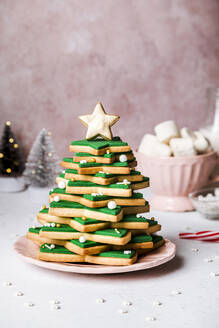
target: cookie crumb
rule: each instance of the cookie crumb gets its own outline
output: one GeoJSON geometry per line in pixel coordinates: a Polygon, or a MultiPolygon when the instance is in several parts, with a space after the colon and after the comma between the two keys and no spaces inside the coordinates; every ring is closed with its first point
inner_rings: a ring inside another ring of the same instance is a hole
{"type": "Polygon", "coordinates": [[[99,298],[95,301],[98,303],[105,303],[106,301],[106,300],[102,298],[99,298]]]}
{"type": "Polygon", "coordinates": [[[156,318],[154,317],[146,317],[145,320],[148,321],[156,321],[156,318]]]}
{"type": "Polygon", "coordinates": [[[8,281],[4,282],[3,281],[3,286],[12,286],[12,282],[8,281]]]}

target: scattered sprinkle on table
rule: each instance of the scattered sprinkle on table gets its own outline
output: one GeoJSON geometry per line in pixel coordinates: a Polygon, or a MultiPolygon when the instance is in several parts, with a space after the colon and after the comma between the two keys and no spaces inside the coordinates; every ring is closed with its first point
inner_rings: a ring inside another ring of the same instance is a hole
{"type": "Polygon", "coordinates": [[[145,320],[148,321],[156,321],[156,318],[154,317],[146,317],[145,320]]]}
{"type": "Polygon", "coordinates": [[[121,314],[127,314],[128,312],[128,310],[124,309],[119,309],[118,313],[119,312],[121,314]]]}
{"type": "Polygon", "coordinates": [[[178,290],[174,290],[170,293],[173,295],[178,295],[182,294],[182,292],[178,290]]]}
{"type": "Polygon", "coordinates": [[[61,306],[57,304],[53,304],[51,307],[52,310],[57,310],[61,309],[61,306]]]}
{"type": "Polygon", "coordinates": [[[35,305],[35,304],[31,302],[28,302],[24,303],[24,306],[28,308],[36,306],[35,305]]]}
{"type": "Polygon", "coordinates": [[[194,252],[199,252],[199,249],[197,248],[192,248],[191,251],[194,252]]]}
{"type": "Polygon", "coordinates": [[[12,286],[12,282],[8,281],[4,281],[6,282],[3,282],[3,286],[8,286],[6,287],[11,286],[12,286]]]}
{"type": "Polygon", "coordinates": [[[131,306],[132,304],[132,302],[128,301],[123,301],[122,304],[122,306],[131,306]]]}
{"type": "Polygon", "coordinates": [[[106,301],[106,300],[102,298],[99,298],[95,301],[98,303],[105,303],[106,301]]]}
{"type": "Polygon", "coordinates": [[[218,277],[219,276],[219,272],[210,272],[210,276],[213,277],[218,277]]]}
{"type": "Polygon", "coordinates": [[[52,304],[57,304],[55,305],[62,303],[58,300],[50,300],[51,305],[52,304]]]}
{"type": "Polygon", "coordinates": [[[153,304],[155,306],[161,306],[162,304],[162,302],[158,301],[154,301],[153,304]]]}
{"type": "Polygon", "coordinates": [[[15,296],[23,296],[25,294],[21,291],[17,291],[15,294],[15,296]]]}
{"type": "Polygon", "coordinates": [[[213,259],[211,258],[206,258],[205,257],[204,262],[213,262],[213,259]]]}

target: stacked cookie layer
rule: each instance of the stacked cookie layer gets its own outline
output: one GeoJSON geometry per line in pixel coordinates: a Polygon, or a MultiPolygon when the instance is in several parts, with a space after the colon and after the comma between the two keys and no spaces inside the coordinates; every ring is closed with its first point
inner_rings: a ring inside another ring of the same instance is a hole
{"type": "Polygon", "coordinates": [[[137,164],[129,145],[118,137],[115,137],[109,141],[98,139],[90,141],[86,140],[73,141],[68,150],[75,153],[73,157],[63,158],[61,165],[64,169],[56,180],[58,187],[51,190],[49,197],[49,208],[43,207],[37,216],[39,223],[43,226],[30,228],[27,234],[28,238],[40,245],[38,256],[39,260],[65,262],[84,262],[108,265],[130,265],[137,260],[138,255],[144,254],[164,244],[164,239],[160,236],[153,234],[162,228],[154,218],[149,219],[141,215],[141,213],[149,212],[149,205],[140,192],[136,191],[149,186],[149,179],[134,169],[137,164]]]}

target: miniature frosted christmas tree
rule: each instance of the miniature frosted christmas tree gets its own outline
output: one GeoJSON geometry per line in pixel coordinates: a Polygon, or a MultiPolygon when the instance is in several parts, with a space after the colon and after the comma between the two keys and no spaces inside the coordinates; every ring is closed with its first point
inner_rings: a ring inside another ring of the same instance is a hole
{"type": "Polygon", "coordinates": [[[39,260],[62,262],[83,262],[107,265],[131,265],[136,261],[139,255],[146,254],[150,251],[163,245],[165,240],[161,237],[153,234],[162,228],[154,218],[148,219],[140,214],[149,212],[149,203],[143,198],[143,194],[135,191],[149,186],[149,178],[143,176],[135,168],[137,164],[133,153],[129,145],[118,137],[112,137],[111,126],[120,118],[116,115],[107,115],[99,102],[91,115],[79,116],[80,120],[88,127],[86,139],[72,142],[68,150],[75,153],[73,157],[63,158],[61,165],[65,170],[55,179],[58,186],[50,191],[49,202],[49,208],[43,207],[37,215],[38,222],[43,226],[30,228],[27,234],[27,238],[40,245],[38,256],[39,260]]]}
{"type": "Polygon", "coordinates": [[[57,175],[60,171],[59,164],[59,159],[55,151],[51,138],[51,133],[46,130],[47,129],[42,129],[35,141],[29,154],[23,175],[27,184],[36,187],[43,187],[50,186],[54,184],[54,180],[57,175]]]}
{"type": "Polygon", "coordinates": [[[16,176],[22,173],[24,167],[23,162],[20,155],[19,146],[12,131],[11,130],[11,122],[7,121],[4,128],[1,141],[0,150],[0,171],[1,175],[12,176],[16,176]]]}

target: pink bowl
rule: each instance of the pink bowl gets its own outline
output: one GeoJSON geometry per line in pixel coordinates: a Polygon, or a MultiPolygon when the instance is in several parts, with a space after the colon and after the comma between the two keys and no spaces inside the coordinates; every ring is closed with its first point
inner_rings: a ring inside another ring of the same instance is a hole
{"type": "Polygon", "coordinates": [[[187,157],[149,157],[137,151],[136,155],[139,170],[146,176],[150,177],[150,184],[152,188],[152,197],[150,201],[151,208],[155,210],[174,211],[190,211],[194,209],[192,202],[188,197],[189,193],[206,185],[209,179],[209,177],[216,164],[217,160],[216,152],[212,152],[202,155],[187,157]]]}

